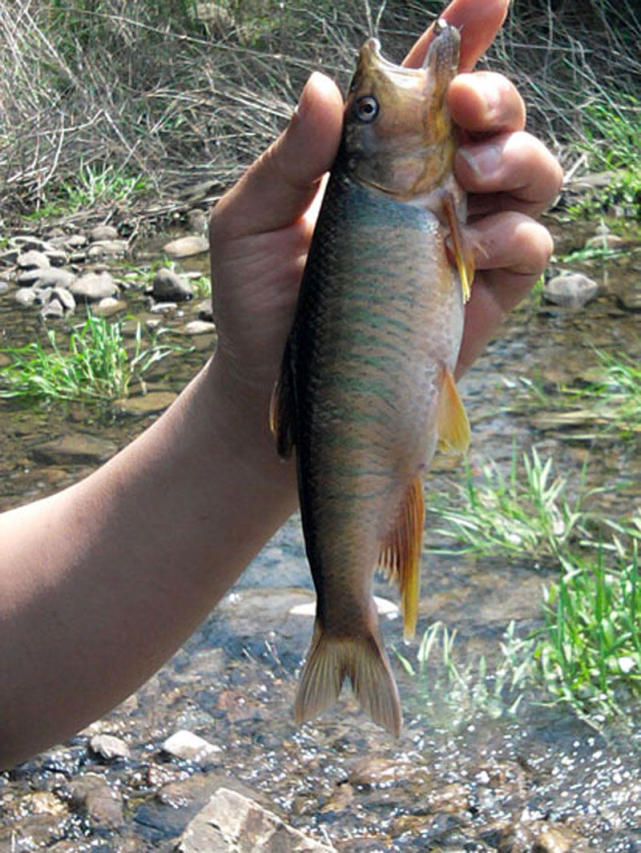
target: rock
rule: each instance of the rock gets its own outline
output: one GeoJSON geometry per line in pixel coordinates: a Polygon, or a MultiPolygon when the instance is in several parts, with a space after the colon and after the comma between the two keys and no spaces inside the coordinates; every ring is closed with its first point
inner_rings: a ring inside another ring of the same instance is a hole
{"type": "Polygon", "coordinates": [[[71,250],[81,248],[87,244],[87,238],[84,234],[78,233],[67,235],[63,235],[54,237],[49,240],[50,245],[56,248],[62,248],[71,250]]]}
{"type": "Polygon", "coordinates": [[[30,307],[35,303],[38,296],[37,291],[30,287],[24,287],[18,289],[15,293],[15,299],[22,307],[30,307]]]}
{"type": "Polygon", "coordinates": [[[33,448],[34,457],[46,464],[85,463],[93,464],[104,461],[117,451],[117,447],[113,442],[87,434],[75,432],[67,434],[55,439],[43,443],[33,448]]]}
{"type": "Polygon", "coordinates": [[[48,245],[44,253],[53,267],[63,267],[67,262],[67,255],[64,251],[48,245]]]}
{"type": "Polygon", "coordinates": [[[7,266],[15,264],[20,251],[14,247],[13,249],[9,249],[0,253],[0,265],[7,266]]]}
{"type": "Polygon", "coordinates": [[[17,283],[24,286],[36,284],[43,286],[61,286],[67,288],[76,279],[76,275],[71,271],[57,267],[47,267],[43,268],[34,268],[18,274],[17,283]]]}
{"type": "Polygon", "coordinates": [[[0,295],[1,295],[9,291],[9,285],[7,282],[0,280],[0,295]]]}
{"type": "Polygon", "coordinates": [[[630,282],[617,289],[616,296],[619,305],[627,311],[633,312],[637,312],[641,311],[641,280],[635,283],[630,282]]]}
{"type": "Polygon", "coordinates": [[[111,760],[117,758],[130,758],[130,749],[126,742],[115,736],[107,734],[97,734],[91,738],[89,746],[93,752],[100,755],[107,760],[111,760]]]}
{"type": "Polygon", "coordinates": [[[35,249],[19,254],[16,261],[17,266],[21,269],[26,270],[37,268],[42,268],[50,266],[49,258],[42,252],[35,249]]]}
{"type": "Polygon", "coordinates": [[[188,336],[193,336],[205,334],[212,334],[216,332],[216,327],[213,322],[210,322],[202,320],[194,320],[187,323],[180,328],[179,332],[188,336]]]}
{"type": "Polygon", "coordinates": [[[198,209],[193,209],[187,212],[187,221],[191,230],[196,233],[203,234],[206,232],[208,225],[208,216],[205,211],[198,209]]]}
{"type": "Polygon", "coordinates": [[[93,313],[99,316],[108,317],[127,308],[127,303],[114,297],[105,297],[98,302],[93,308],[93,313]]]}
{"type": "Polygon", "coordinates": [[[44,319],[60,319],[65,315],[65,310],[62,304],[56,299],[52,299],[45,304],[40,313],[41,317],[44,319]]]}
{"type": "Polygon", "coordinates": [[[202,301],[196,306],[197,314],[199,319],[204,321],[213,322],[213,313],[212,300],[213,299],[209,298],[202,301]]]}
{"type": "Polygon", "coordinates": [[[70,786],[70,793],[73,806],[78,810],[85,812],[92,823],[106,829],[115,829],[124,823],[122,799],[120,793],[110,787],[105,778],[97,774],[88,773],[74,780],[70,786]]]}
{"type": "Polygon", "coordinates": [[[87,252],[87,257],[93,260],[105,258],[115,258],[124,256],[129,248],[126,240],[103,240],[92,244],[87,252]]]}
{"type": "Polygon", "coordinates": [[[210,764],[216,755],[223,751],[220,747],[210,743],[203,738],[190,731],[182,729],[166,739],[162,746],[163,750],[174,757],[190,761],[195,764],[204,765],[210,764]]]}
{"type": "Polygon", "coordinates": [[[89,234],[89,238],[92,243],[107,241],[112,241],[118,239],[118,230],[113,226],[105,224],[101,224],[94,227],[89,234]]]}
{"type": "Polygon", "coordinates": [[[152,296],[159,301],[184,301],[193,297],[193,288],[185,277],[179,275],[170,269],[159,269],[155,275],[152,284],[152,296]]]}
{"type": "Polygon", "coordinates": [[[120,412],[123,414],[139,416],[156,413],[165,409],[176,399],[177,394],[172,392],[160,391],[153,391],[148,394],[129,398],[120,403],[120,412]]]}
{"type": "Polygon", "coordinates": [[[285,824],[279,817],[263,808],[254,801],[226,788],[220,788],[211,798],[207,804],[188,825],[179,842],[176,849],[182,853],[255,853],[296,853],[305,851],[330,853],[335,849],[309,838],[299,831],[285,824]]]}
{"type": "Polygon", "coordinates": [[[163,251],[170,257],[175,259],[187,257],[207,252],[209,248],[208,240],[203,236],[193,235],[179,238],[169,242],[163,247],[163,251]]]}
{"type": "Polygon", "coordinates": [[[599,295],[599,284],[582,273],[564,273],[551,279],[545,284],[543,295],[547,301],[564,307],[577,309],[583,307],[599,295]]]}
{"type": "Polygon", "coordinates": [[[69,286],[69,290],[73,293],[77,300],[88,302],[98,301],[106,297],[115,296],[118,292],[118,288],[111,275],[107,272],[96,273],[90,272],[79,277],[69,286]]]}
{"type": "Polygon", "coordinates": [[[33,235],[16,235],[9,240],[9,247],[18,249],[21,252],[26,252],[32,250],[42,251],[45,245],[45,241],[33,235]]]}

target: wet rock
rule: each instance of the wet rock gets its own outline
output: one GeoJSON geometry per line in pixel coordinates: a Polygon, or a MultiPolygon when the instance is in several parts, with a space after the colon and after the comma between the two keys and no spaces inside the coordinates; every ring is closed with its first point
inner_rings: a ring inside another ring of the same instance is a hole
{"type": "Polygon", "coordinates": [[[536,853],[569,853],[588,849],[587,839],[583,839],[567,827],[542,820],[529,820],[527,811],[521,821],[504,832],[498,846],[499,853],[519,853],[529,851],[536,851],[536,853]]]}
{"type": "Polygon", "coordinates": [[[119,407],[120,413],[130,415],[139,416],[156,413],[164,410],[176,399],[177,395],[173,392],[159,391],[153,391],[148,394],[129,398],[120,403],[119,407]]]}
{"type": "Polygon", "coordinates": [[[566,273],[554,277],[545,284],[543,295],[546,301],[564,307],[576,309],[583,307],[599,295],[599,284],[582,273],[566,273]]]}
{"type": "Polygon", "coordinates": [[[46,291],[46,295],[41,298],[43,304],[43,308],[41,314],[45,319],[50,318],[58,318],[63,316],[67,313],[71,313],[75,310],[76,304],[75,300],[70,291],[62,287],[56,287],[46,291]]]}
{"type": "Polygon", "coordinates": [[[83,433],[71,433],[43,443],[34,447],[33,452],[35,458],[47,464],[64,464],[69,462],[80,463],[95,463],[104,461],[115,453],[117,448],[113,442],[83,433]]]}
{"type": "Polygon", "coordinates": [[[209,247],[208,241],[205,236],[194,235],[178,238],[169,242],[163,247],[163,251],[170,257],[176,259],[188,257],[204,253],[208,251],[209,247]]]}
{"type": "Polygon", "coordinates": [[[193,298],[193,288],[185,277],[179,275],[170,269],[159,269],[154,277],[152,284],[152,296],[159,301],[172,301],[177,302],[187,300],[193,298]]]}
{"type": "Polygon", "coordinates": [[[56,267],[46,267],[27,270],[19,274],[17,280],[18,284],[25,286],[36,284],[42,286],[49,286],[54,287],[58,286],[67,287],[76,279],[76,275],[72,271],[56,267]]]}
{"type": "Polygon", "coordinates": [[[102,757],[107,760],[111,760],[119,758],[130,758],[130,750],[128,744],[122,739],[112,735],[106,734],[97,734],[92,737],[89,744],[91,750],[102,757]]]}
{"type": "Polygon", "coordinates": [[[187,323],[179,329],[179,332],[188,336],[194,336],[206,334],[213,334],[216,330],[215,323],[202,320],[194,320],[187,323]]]}
{"type": "Polygon", "coordinates": [[[94,242],[87,251],[87,257],[93,260],[108,258],[117,258],[122,257],[126,254],[128,247],[127,241],[123,240],[102,240],[104,241],[94,242]]]}
{"type": "Polygon", "coordinates": [[[204,851],[212,853],[268,853],[299,853],[315,851],[329,853],[333,848],[310,839],[301,832],[286,825],[279,817],[263,808],[252,800],[226,788],[220,788],[196,817],[191,821],[177,845],[177,850],[183,853],[194,853],[204,851]]]}
{"type": "Polygon", "coordinates": [[[184,729],[178,731],[164,741],[162,747],[165,752],[174,757],[192,762],[199,765],[208,765],[222,752],[222,748],[189,731],[184,729]]]}
{"type": "Polygon", "coordinates": [[[108,317],[123,310],[127,307],[127,303],[114,297],[105,297],[98,302],[93,308],[93,313],[99,316],[108,317]]]}
{"type": "Polygon", "coordinates": [[[0,830],[0,852],[5,853],[14,853],[14,851],[30,851],[40,849],[50,849],[53,844],[64,836],[65,829],[60,817],[47,814],[36,814],[0,830]]]}
{"type": "Polygon", "coordinates": [[[6,281],[0,280],[0,295],[1,295],[9,291],[10,288],[8,283],[6,281]]]}
{"type": "Polygon", "coordinates": [[[96,226],[90,231],[89,236],[90,241],[94,243],[99,242],[116,240],[118,237],[118,230],[113,225],[101,224],[96,226]]]}
{"type": "Polygon", "coordinates": [[[119,792],[110,787],[105,778],[97,774],[88,773],[74,780],[69,787],[72,804],[76,810],[85,812],[91,823],[105,829],[114,829],[122,825],[124,821],[122,798],[119,792]]]}
{"type": "Polygon", "coordinates": [[[118,288],[112,276],[107,272],[95,273],[89,272],[76,279],[69,287],[70,290],[77,300],[88,302],[99,301],[104,298],[114,296],[118,293],[118,288]]]}
{"type": "Polygon", "coordinates": [[[16,261],[17,266],[21,269],[26,270],[37,268],[42,268],[50,266],[49,258],[42,252],[35,249],[19,254],[16,261]]]}
{"type": "Polygon", "coordinates": [[[350,770],[348,776],[349,783],[355,786],[370,787],[402,781],[406,776],[408,767],[406,762],[400,762],[396,759],[389,759],[373,755],[357,760],[350,770]]]}
{"type": "Polygon", "coordinates": [[[38,297],[37,291],[30,287],[24,287],[18,289],[15,293],[15,299],[22,307],[29,307],[35,304],[38,297]]]}

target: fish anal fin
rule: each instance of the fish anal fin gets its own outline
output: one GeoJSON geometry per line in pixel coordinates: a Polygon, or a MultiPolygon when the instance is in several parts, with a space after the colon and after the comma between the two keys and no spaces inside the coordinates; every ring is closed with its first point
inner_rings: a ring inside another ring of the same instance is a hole
{"type": "Polygon", "coordinates": [[[269,405],[269,427],[277,442],[277,450],[279,455],[284,458],[291,456],[294,445],[292,379],[286,350],[282,364],[280,376],[273,388],[269,405]]]}
{"type": "Polygon", "coordinates": [[[404,635],[406,639],[412,638],[415,633],[418,615],[418,606],[420,583],[420,563],[422,548],[425,505],[421,478],[417,473],[408,487],[399,511],[395,525],[382,545],[379,560],[379,567],[389,578],[397,583],[400,592],[404,626],[404,635]]]}
{"type": "Polygon", "coordinates": [[[454,378],[451,372],[444,368],[437,413],[437,426],[439,437],[439,448],[447,452],[454,452],[465,453],[469,447],[470,435],[470,426],[464,407],[457,390],[454,378]]]}
{"type": "Polygon", "coordinates": [[[444,194],[442,203],[444,215],[450,230],[452,259],[457,268],[462,289],[463,301],[467,303],[471,294],[471,288],[475,272],[475,266],[473,246],[465,234],[457,213],[453,196],[449,192],[444,194]]]}
{"type": "Polygon", "coordinates": [[[335,637],[324,632],[317,619],[312,641],[302,673],[294,707],[296,723],[301,724],[310,720],[333,705],[338,698],[344,679],[349,678],[359,704],[373,721],[398,737],[401,727],[401,710],[397,689],[388,659],[376,630],[363,636],[353,637],[335,637]]]}

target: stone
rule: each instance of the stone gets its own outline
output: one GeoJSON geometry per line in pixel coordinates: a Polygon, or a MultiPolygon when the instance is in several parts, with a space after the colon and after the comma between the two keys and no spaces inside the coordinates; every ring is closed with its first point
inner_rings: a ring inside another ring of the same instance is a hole
{"type": "Polygon", "coordinates": [[[153,314],[170,314],[178,309],[178,304],[175,302],[158,302],[150,307],[149,311],[153,314]]]}
{"type": "Polygon", "coordinates": [[[118,232],[117,228],[111,225],[101,224],[96,226],[90,231],[89,236],[90,241],[93,243],[105,241],[112,241],[118,239],[118,232]]]}
{"type": "Polygon", "coordinates": [[[332,853],[334,848],[311,839],[298,830],[287,825],[275,814],[268,811],[251,799],[221,786],[207,804],[188,825],[176,848],[181,853],[260,853],[332,853]]]}
{"type": "Polygon", "coordinates": [[[26,286],[35,284],[43,286],[61,286],[67,288],[76,279],[76,275],[72,271],[56,267],[45,267],[26,270],[18,275],[17,281],[19,285],[26,286]]]}
{"type": "Polygon", "coordinates": [[[112,735],[106,734],[96,734],[91,739],[89,745],[91,750],[105,759],[110,760],[118,758],[130,758],[130,750],[128,744],[122,739],[112,735]]]}
{"type": "Polygon", "coordinates": [[[98,242],[92,243],[87,252],[87,258],[94,260],[108,258],[116,258],[124,256],[129,248],[126,240],[104,240],[98,242]]]}
{"type": "Polygon", "coordinates": [[[161,391],[153,391],[143,395],[129,398],[120,402],[120,411],[122,414],[138,416],[153,414],[164,410],[175,400],[177,395],[173,392],[161,391]]]}
{"type": "Polygon", "coordinates": [[[179,329],[179,332],[188,336],[195,336],[205,334],[213,334],[216,330],[215,323],[202,320],[194,320],[187,323],[179,329]]]}
{"type": "Polygon", "coordinates": [[[85,812],[91,823],[105,829],[114,829],[122,825],[124,821],[122,798],[119,792],[110,787],[106,779],[98,774],[88,773],[74,780],[70,786],[71,801],[76,810],[85,812]]]}
{"type": "Polygon", "coordinates": [[[127,303],[114,297],[105,297],[98,302],[93,308],[93,313],[99,316],[108,317],[127,308],[127,303]]]}
{"type": "Polygon", "coordinates": [[[45,244],[45,241],[33,235],[16,235],[9,239],[9,246],[12,248],[16,248],[21,252],[26,252],[32,250],[42,251],[45,244]]]}
{"type": "Polygon", "coordinates": [[[207,231],[209,217],[205,211],[198,209],[193,209],[187,212],[187,221],[191,230],[196,233],[203,234],[207,231]]]}
{"type": "Polygon", "coordinates": [[[77,300],[88,302],[99,301],[104,298],[114,296],[118,293],[118,288],[112,276],[107,272],[98,273],[90,272],[79,277],[69,286],[69,290],[73,293],[77,300]]]}
{"type": "Polygon", "coordinates": [[[627,282],[617,290],[616,297],[619,304],[624,310],[632,312],[641,312],[641,280],[635,283],[631,282],[627,282]]]}
{"type": "Polygon", "coordinates": [[[49,240],[50,245],[56,248],[62,248],[71,250],[81,248],[87,244],[87,236],[81,233],[75,233],[68,235],[63,235],[54,237],[49,240]]]}
{"type": "Polygon", "coordinates": [[[37,268],[49,267],[50,263],[49,258],[42,252],[34,249],[25,252],[18,255],[16,262],[17,266],[21,269],[26,270],[37,268]]]}
{"type": "Polygon", "coordinates": [[[198,319],[211,322],[214,320],[213,315],[212,298],[207,298],[209,299],[202,300],[196,307],[198,319]]]}
{"type": "Polygon", "coordinates": [[[209,244],[206,237],[198,235],[192,235],[179,238],[169,242],[163,247],[163,251],[171,258],[176,259],[188,257],[204,253],[209,250],[209,244]]]}
{"type": "Polygon", "coordinates": [[[33,453],[36,458],[46,464],[84,463],[93,464],[104,461],[117,452],[117,446],[111,441],[83,433],[73,432],[37,445],[33,449],[33,453]]]}
{"type": "Polygon", "coordinates": [[[52,246],[47,245],[44,253],[53,267],[63,267],[67,262],[67,253],[61,249],[56,248],[52,246]]]}
{"type": "Polygon", "coordinates": [[[167,268],[157,270],[152,283],[152,296],[159,301],[184,301],[193,297],[193,288],[185,277],[179,275],[172,270],[167,268]]]}
{"type": "Polygon", "coordinates": [[[8,283],[4,281],[0,280],[0,295],[1,295],[9,291],[10,288],[8,283]]]}
{"type": "Polygon", "coordinates": [[[0,265],[6,266],[15,264],[20,251],[16,248],[12,248],[4,251],[0,253],[0,265]]]}
{"type": "Polygon", "coordinates": [[[199,765],[208,765],[223,750],[219,746],[212,744],[203,738],[188,730],[183,729],[176,732],[164,741],[162,747],[165,752],[174,757],[192,762],[199,765]]]}
{"type": "Polygon", "coordinates": [[[37,291],[30,287],[24,287],[18,289],[15,293],[15,299],[22,307],[30,307],[35,303],[38,296],[37,291]]]}
{"type": "Polygon", "coordinates": [[[582,273],[564,273],[552,278],[545,284],[543,294],[546,301],[565,307],[576,309],[581,308],[599,296],[599,284],[582,273]]]}
{"type": "Polygon", "coordinates": [[[40,313],[40,316],[44,319],[61,319],[65,315],[65,310],[62,304],[56,299],[51,299],[45,304],[40,313]]]}

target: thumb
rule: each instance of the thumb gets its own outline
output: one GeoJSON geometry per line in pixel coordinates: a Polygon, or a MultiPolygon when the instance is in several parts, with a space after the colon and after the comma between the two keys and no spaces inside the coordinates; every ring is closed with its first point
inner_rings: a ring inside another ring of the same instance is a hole
{"type": "Polygon", "coordinates": [[[219,201],[214,213],[219,225],[224,219],[226,235],[237,237],[274,230],[289,226],[305,212],[316,194],[321,177],[331,167],[339,145],[342,122],[343,103],[341,94],[332,80],[319,72],[314,72],[307,81],[288,127],[260,156],[231,190],[219,201]]]}

